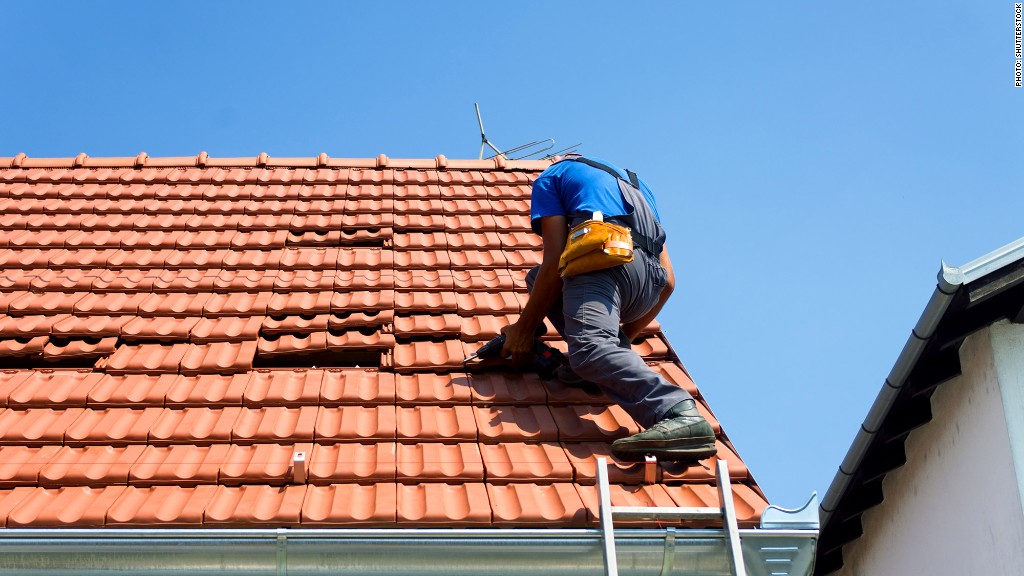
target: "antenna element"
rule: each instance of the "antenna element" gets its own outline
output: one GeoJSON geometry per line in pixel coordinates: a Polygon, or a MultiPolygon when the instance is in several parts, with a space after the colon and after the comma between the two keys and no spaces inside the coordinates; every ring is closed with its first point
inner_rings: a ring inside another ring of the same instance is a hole
{"type": "MultiPolygon", "coordinates": [[[[493,143],[486,137],[483,125],[481,113],[478,103],[474,103],[480,131],[481,143],[479,155],[479,159],[483,160],[485,148],[490,147],[496,154],[487,158],[489,159],[499,155],[509,160],[516,160],[523,159],[543,153],[553,148],[555,143],[554,138],[548,138],[527,143],[507,150],[503,152],[493,143]],[[515,157],[511,157],[511,155],[521,153],[521,155],[515,157]]],[[[577,144],[564,150],[573,150],[580,144],[577,144]]],[[[553,155],[549,154],[545,159],[549,158],[553,155]]]]}

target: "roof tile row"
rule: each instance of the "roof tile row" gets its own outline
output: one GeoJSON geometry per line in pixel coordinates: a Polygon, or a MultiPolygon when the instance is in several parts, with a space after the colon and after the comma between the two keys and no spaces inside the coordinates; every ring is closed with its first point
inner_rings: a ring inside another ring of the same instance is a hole
{"type": "Polygon", "coordinates": [[[70,292],[117,293],[186,291],[193,292],[244,292],[251,291],[283,293],[291,292],[352,291],[379,289],[425,290],[466,292],[479,291],[512,291],[521,286],[527,270],[482,269],[478,270],[458,270],[417,268],[400,270],[328,270],[306,269],[277,270],[231,269],[185,269],[165,270],[143,269],[23,269],[13,268],[0,271],[0,287],[7,289],[2,301],[8,306],[15,292],[70,292]]]}
{"type": "MultiPolygon", "coordinates": [[[[570,404],[596,405],[609,404],[608,399],[597,390],[566,386],[556,381],[542,381],[536,375],[497,372],[436,374],[432,373],[393,374],[363,369],[261,369],[243,374],[225,375],[136,374],[116,375],[84,370],[0,370],[0,406],[15,408],[42,407],[80,407],[103,408],[129,405],[133,407],[234,406],[273,406],[367,404],[429,405],[446,406],[461,404],[521,406],[535,404],[558,406],[570,404]]],[[[653,365],[667,380],[683,387],[695,395],[700,396],[689,377],[673,363],[666,362],[653,365]]]]}
{"type": "MultiPolygon", "coordinates": [[[[596,523],[597,499],[596,487],[559,483],[545,485],[465,483],[395,484],[382,482],[369,485],[350,484],[274,486],[267,485],[219,486],[130,486],[38,488],[23,487],[0,491],[0,526],[64,527],[138,525],[186,526],[195,525],[355,526],[436,525],[455,526],[492,525],[521,526],[584,526],[596,523]]],[[[625,506],[709,506],[719,504],[715,487],[703,485],[660,486],[611,486],[612,505],[625,506]]],[[[742,525],[749,526],[756,518],[760,497],[744,485],[734,486],[737,515],[742,525]]]]}
{"type": "MultiPolygon", "coordinates": [[[[0,488],[34,485],[51,487],[72,486],[100,487],[114,484],[151,485],[176,485],[264,483],[283,486],[294,482],[293,462],[297,453],[307,454],[308,483],[321,485],[342,482],[368,482],[383,481],[405,483],[486,481],[493,484],[571,482],[592,486],[596,481],[596,456],[608,457],[611,482],[635,484],[644,483],[644,464],[621,462],[609,456],[607,446],[597,443],[525,443],[509,442],[497,444],[420,442],[412,443],[377,442],[373,443],[311,444],[214,444],[202,446],[179,444],[161,446],[137,444],[117,446],[0,446],[0,488]]],[[[713,462],[709,460],[697,466],[663,468],[661,481],[704,482],[713,478],[713,462]]],[[[746,475],[745,467],[728,447],[721,445],[722,455],[729,463],[733,478],[741,481],[746,475]]]]}
{"type": "MultiPolygon", "coordinates": [[[[298,407],[236,407],[210,408],[205,406],[130,408],[51,408],[3,409],[0,413],[0,440],[6,443],[30,445],[61,443],[69,445],[132,443],[168,444],[190,442],[197,444],[271,442],[350,442],[396,440],[413,441],[418,440],[503,442],[510,441],[609,441],[640,429],[618,406],[569,405],[565,406],[470,406],[464,405],[442,406],[331,406],[303,405],[298,407]]],[[[221,381],[222,389],[201,391],[214,396],[229,394],[231,381],[221,381]]]]}
{"type": "MultiPolygon", "coordinates": [[[[435,184],[384,185],[362,184],[325,184],[303,185],[257,184],[169,184],[165,185],[90,183],[0,183],[0,199],[15,198],[45,202],[49,201],[76,202],[76,207],[90,202],[102,208],[110,208],[120,201],[132,209],[139,205],[161,210],[154,202],[164,200],[181,206],[182,212],[199,214],[243,211],[256,201],[292,201],[306,209],[317,209],[317,202],[330,202],[337,211],[350,211],[365,206],[375,206],[384,212],[462,213],[469,211],[525,212],[529,188],[524,186],[453,186],[441,188],[435,184]],[[212,208],[211,205],[228,201],[230,208],[212,208]]],[[[12,173],[0,170],[0,179],[12,173]]]]}
{"type": "MultiPolygon", "coordinates": [[[[212,318],[224,316],[281,315],[308,313],[346,312],[360,309],[379,310],[395,307],[395,292],[391,290],[344,292],[323,291],[319,292],[184,292],[162,293],[140,292],[136,293],[58,292],[43,292],[17,291],[0,295],[0,311],[10,316],[53,316],[75,314],[83,317],[120,315],[157,316],[191,315],[212,318]]],[[[462,296],[465,301],[465,308],[470,309],[482,296],[471,294],[462,296]]],[[[501,293],[505,299],[515,298],[514,293],[501,293]]],[[[454,293],[443,293],[454,300],[454,293]]]]}
{"type": "Polygon", "coordinates": [[[326,270],[364,271],[391,270],[394,265],[394,252],[374,247],[285,247],[281,245],[259,245],[255,249],[235,250],[226,248],[210,249],[185,249],[179,250],[168,248],[127,250],[110,248],[52,249],[29,248],[0,250],[0,269],[55,269],[62,270],[70,268],[101,270],[105,268],[112,270],[134,269],[145,270],[163,269],[173,271],[185,269],[206,270],[218,269],[233,270],[326,270]]]}

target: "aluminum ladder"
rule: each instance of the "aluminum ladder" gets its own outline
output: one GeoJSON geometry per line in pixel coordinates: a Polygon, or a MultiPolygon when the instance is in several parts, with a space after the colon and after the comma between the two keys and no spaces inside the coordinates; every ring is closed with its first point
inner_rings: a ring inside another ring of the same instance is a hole
{"type": "MultiPolygon", "coordinates": [[[[606,576],[618,576],[618,572],[613,520],[618,519],[642,519],[676,521],[685,520],[722,520],[731,574],[735,576],[742,576],[746,575],[730,479],[727,464],[724,460],[717,460],[716,476],[721,504],[721,508],[709,507],[654,507],[612,506],[606,457],[597,457],[597,476],[599,492],[599,513],[600,527],[602,534],[606,576]]],[[[671,573],[673,558],[666,554],[663,574],[671,573]]],[[[654,458],[648,457],[647,466],[653,472],[655,463],[654,458]]],[[[653,474],[648,474],[648,481],[653,483],[653,474]]]]}

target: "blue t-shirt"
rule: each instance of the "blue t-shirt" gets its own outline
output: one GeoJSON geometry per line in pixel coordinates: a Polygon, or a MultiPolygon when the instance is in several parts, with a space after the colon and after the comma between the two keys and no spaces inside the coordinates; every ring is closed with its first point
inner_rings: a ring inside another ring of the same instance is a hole
{"type": "MultiPolygon", "coordinates": [[[[617,180],[605,171],[575,161],[565,160],[554,164],[545,170],[533,183],[531,201],[531,225],[535,233],[540,234],[540,218],[559,215],[571,218],[573,214],[600,211],[606,217],[620,216],[628,214],[617,180]]],[[[660,221],[654,197],[646,183],[641,178],[639,182],[641,191],[655,217],[660,221]]],[[[610,163],[600,159],[591,157],[590,159],[613,168],[623,179],[629,181],[625,171],[610,163]]]]}

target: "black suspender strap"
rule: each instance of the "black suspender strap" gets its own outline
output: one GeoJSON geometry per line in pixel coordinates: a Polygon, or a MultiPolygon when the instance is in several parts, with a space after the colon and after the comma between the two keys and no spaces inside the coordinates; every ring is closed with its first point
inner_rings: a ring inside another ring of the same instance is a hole
{"type": "MultiPolygon", "coordinates": [[[[637,233],[633,237],[634,244],[651,255],[657,258],[661,250],[656,246],[652,240],[641,234],[637,233]]],[[[618,180],[622,178],[619,173],[605,164],[582,157],[574,157],[567,160],[579,162],[608,173],[618,180]]],[[[638,192],[640,189],[638,177],[635,172],[627,169],[628,180],[638,192]]]]}
{"type": "MultiPolygon", "coordinates": [[[[577,161],[598,169],[605,171],[617,179],[621,178],[618,172],[605,164],[581,157],[576,157],[569,160],[577,161]]],[[[638,190],[640,189],[639,180],[636,173],[627,169],[626,172],[628,177],[628,181],[638,190]]]]}
{"type": "Polygon", "coordinates": [[[634,172],[626,168],[626,172],[629,178],[630,183],[638,190],[640,189],[639,181],[638,177],[635,172],[634,172]]]}
{"type": "Polygon", "coordinates": [[[573,157],[568,160],[579,162],[600,170],[607,172],[615,178],[620,180],[621,176],[615,170],[605,164],[582,157],[573,157]]]}

